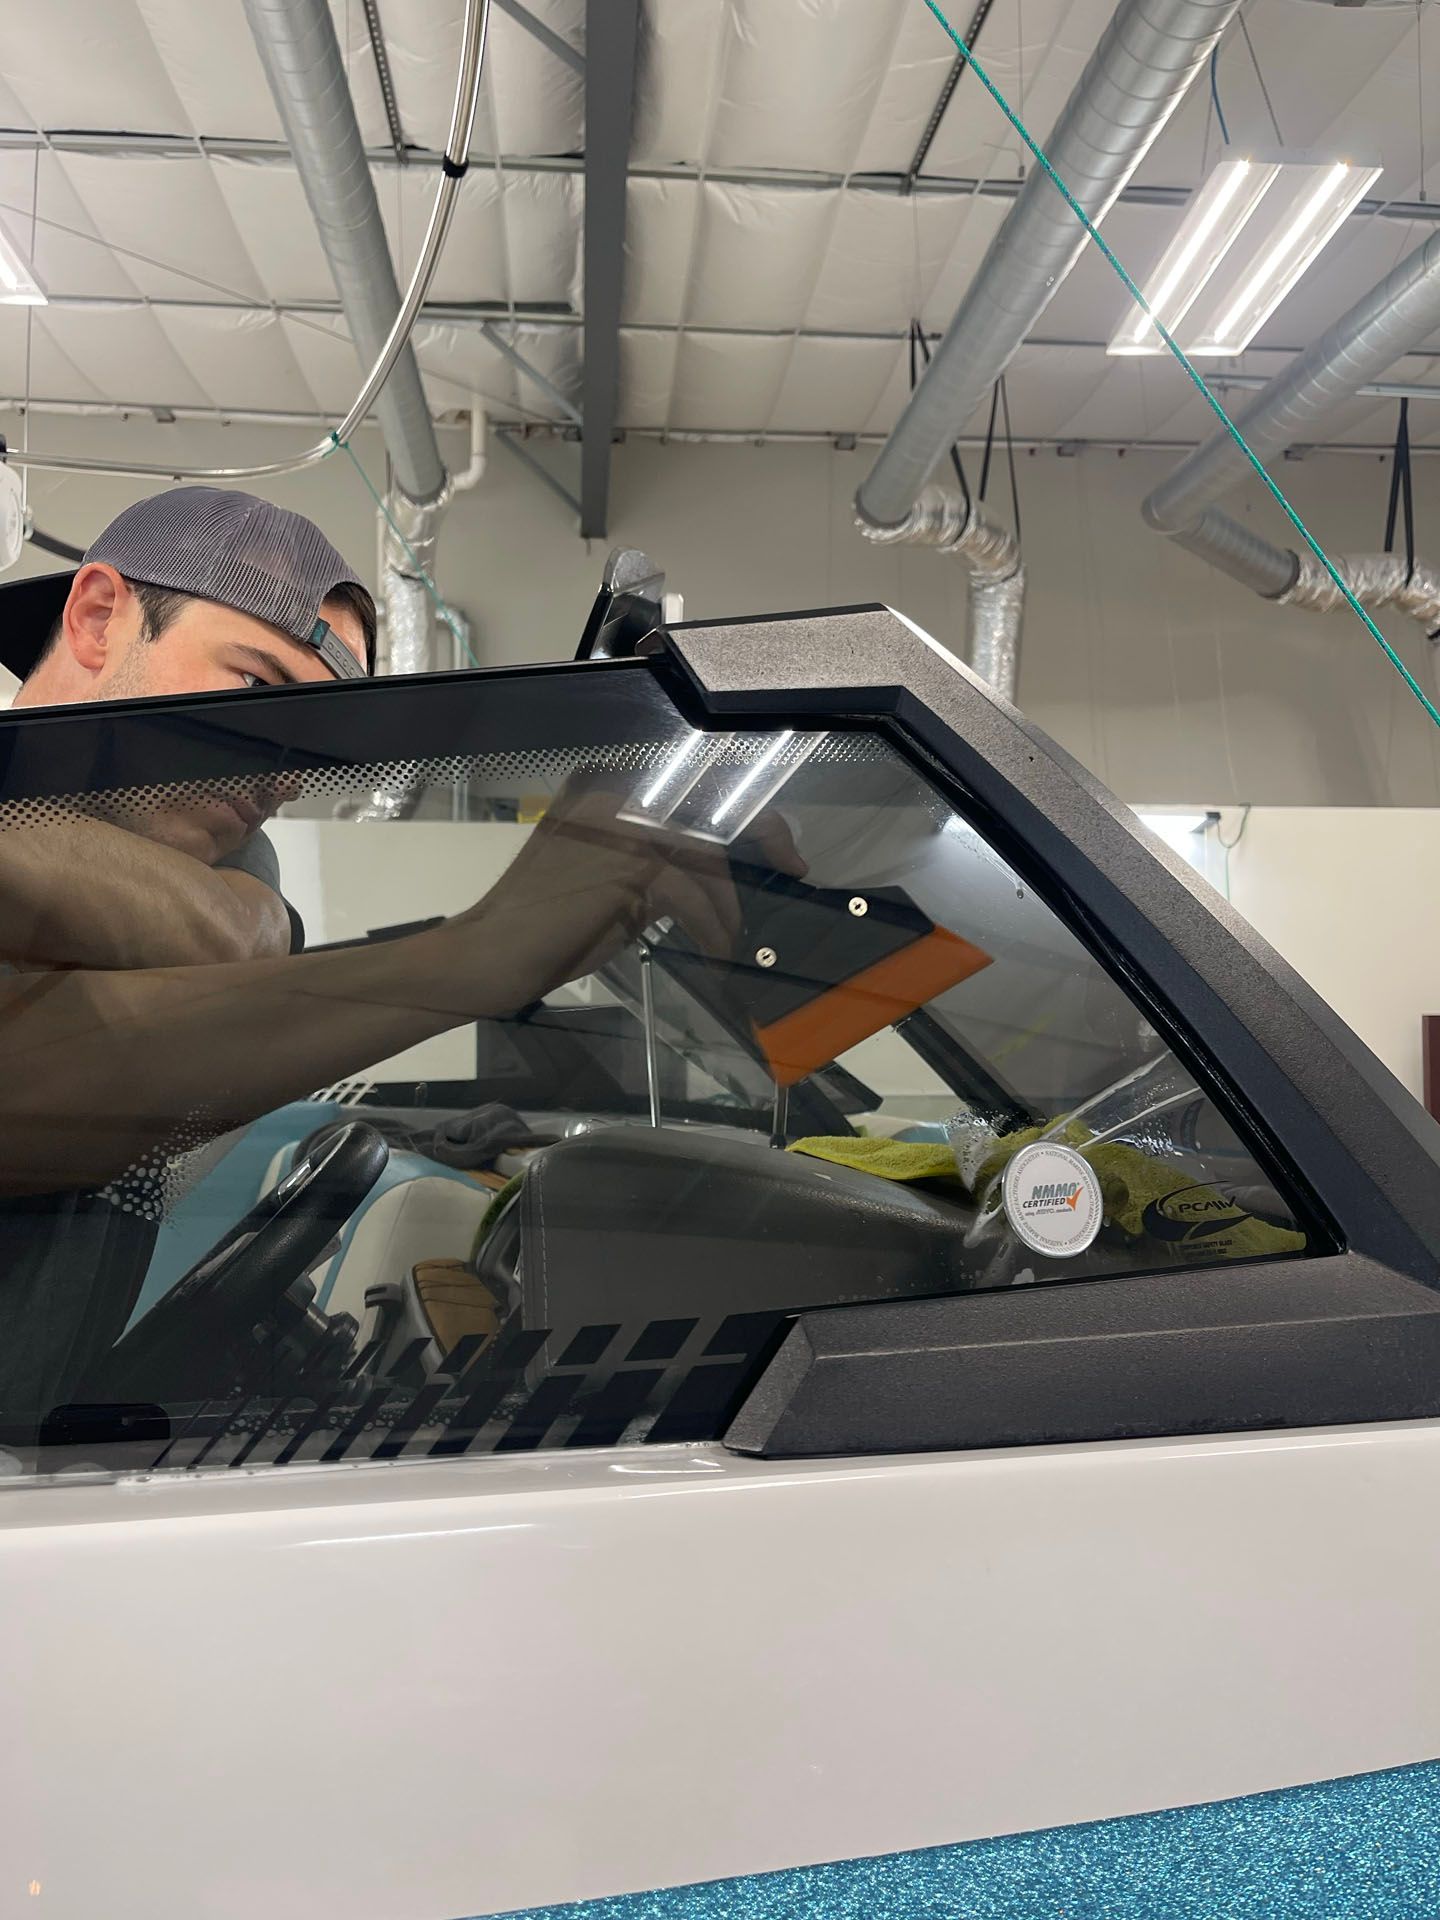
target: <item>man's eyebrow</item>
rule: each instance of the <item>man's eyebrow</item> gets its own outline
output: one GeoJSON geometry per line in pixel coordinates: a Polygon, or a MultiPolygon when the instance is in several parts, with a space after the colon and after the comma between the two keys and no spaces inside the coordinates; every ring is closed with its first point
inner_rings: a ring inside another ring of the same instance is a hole
{"type": "Polygon", "coordinates": [[[280,684],[293,685],[301,684],[300,678],[280,656],[265,649],[245,644],[239,644],[234,649],[237,654],[247,659],[256,666],[272,671],[280,684]]]}

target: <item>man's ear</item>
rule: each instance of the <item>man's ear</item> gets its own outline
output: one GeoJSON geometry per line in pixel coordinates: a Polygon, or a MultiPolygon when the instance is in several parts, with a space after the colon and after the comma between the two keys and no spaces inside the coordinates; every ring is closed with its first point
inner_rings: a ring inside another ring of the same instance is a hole
{"type": "Polygon", "coordinates": [[[81,566],[72,583],[62,617],[62,642],[80,667],[91,674],[101,672],[108,662],[116,636],[116,622],[131,597],[131,589],[116,569],[104,563],[91,562],[81,566]]]}

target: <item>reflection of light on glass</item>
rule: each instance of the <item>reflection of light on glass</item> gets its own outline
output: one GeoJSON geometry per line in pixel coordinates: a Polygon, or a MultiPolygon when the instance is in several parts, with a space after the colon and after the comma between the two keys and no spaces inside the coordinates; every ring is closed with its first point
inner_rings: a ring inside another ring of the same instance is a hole
{"type": "Polygon", "coordinates": [[[699,730],[691,730],[688,736],[661,769],[654,782],[641,797],[640,806],[647,809],[653,805],[659,796],[679,772],[693,753],[697,744],[704,736],[699,730]]]}
{"type": "Polygon", "coordinates": [[[734,787],[711,817],[711,827],[718,827],[728,814],[732,812],[740,800],[759,780],[768,768],[774,764],[786,747],[795,737],[793,729],[787,729],[777,736],[775,742],[734,787]]]}
{"type": "Polygon", "coordinates": [[[28,1890],[29,1895],[33,1897],[38,1897],[42,1891],[42,1883],[37,1879],[29,1881],[28,1890]]]}

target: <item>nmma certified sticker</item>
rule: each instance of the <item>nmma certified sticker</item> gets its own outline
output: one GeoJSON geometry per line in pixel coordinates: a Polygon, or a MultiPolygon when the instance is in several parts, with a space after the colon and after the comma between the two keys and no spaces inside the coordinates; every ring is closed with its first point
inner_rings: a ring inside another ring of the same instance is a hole
{"type": "Polygon", "coordinates": [[[1003,1203],[1006,1216],[1017,1235],[1031,1251],[1057,1258],[1073,1257],[1085,1251],[1095,1240],[1103,1221],[1103,1200],[1099,1179],[1090,1164],[1075,1150],[1055,1143],[1039,1142],[1022,1149],[1009,1161],[1003,1180],[1003,1203]]]}

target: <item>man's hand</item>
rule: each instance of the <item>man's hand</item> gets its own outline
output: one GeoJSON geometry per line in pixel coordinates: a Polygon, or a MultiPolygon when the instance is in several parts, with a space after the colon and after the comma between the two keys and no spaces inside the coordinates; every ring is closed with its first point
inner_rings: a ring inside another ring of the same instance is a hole
{"type": "Polygon", "coordinates": [[[654,920],[671,916],[713,957],[728,957],[740,930],[740,914],[723,846],[618,819],[626,793],[572,782],[547,812],[510,868],[480,902],[450,924],[473,956],[476,988],[491,1012],[508,1012],[602,966],[654,920]]]}

